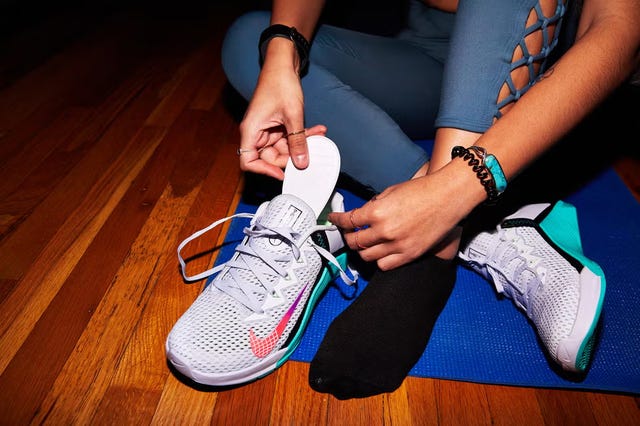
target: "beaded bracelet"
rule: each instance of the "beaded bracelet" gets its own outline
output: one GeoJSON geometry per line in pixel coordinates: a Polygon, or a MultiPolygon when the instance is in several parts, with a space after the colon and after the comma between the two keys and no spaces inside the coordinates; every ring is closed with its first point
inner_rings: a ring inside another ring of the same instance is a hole
{"type": "Polygon", "coordinates": [[[487,194],[487,203],[495,203],[506,188],[507,182],[501,167],[495,156],[488,154],[485,148],[474,146],[469,147],[468,149],[461,146],[455,146],[451,154],[452,158],[460,157],[470,165],[483,186],[487,194]],[[476,158],[476,153],[480,158],[480,160],[476,158]]]}

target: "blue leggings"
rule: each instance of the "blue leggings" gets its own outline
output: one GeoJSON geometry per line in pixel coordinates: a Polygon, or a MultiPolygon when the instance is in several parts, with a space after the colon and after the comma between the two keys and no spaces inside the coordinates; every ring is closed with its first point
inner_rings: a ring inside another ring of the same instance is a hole
{"type": "MultiPolygon", "coordinates": [[[[305,102],[305,125],[325,124],[328,135],[340,148],[343,172],[377,193],[392,185],[410,179],[428,159],[428,154],[413,141],[432,138],[437,127],[451,127],[483,133],[499,118],[502,106],[515,101],[532,85],[548,64],[547,59],[556,44],[565,5],[559,0],[554,15],[545,18],[539,8],[539,0],[503,0],[461,1],[456,14],[435,10],[416,0],[412,0],[406,28],[394,37],[373,35],[328,25],[320,25],[312,42],[309,70],[301,79],[305,102]],[[541,30],[545,36],[542,48],[530,53],[524,42],[528,34],[541,30]],[[517,67],[529,67],[529,82],[521,88],[513,84],[510,75],[517,67]],[[533,7],[541,18],[527,28],[526,23],[533,7]],[[498,97],[499,90],[509,87],[509,96],[498,97]],[[514,60],[514,51],[522,52],[522,59],[514,60]],[[555,25],[555,31],[545,31],[548,25],[555,25]]],[[[259,73],[258,42],[261,31],[269,25],[270,13],[263,11],[247,13],[237,19],[227,32],[222,49],[223,67],[230,83],[247,101],[251,98],[259,73]]]]}

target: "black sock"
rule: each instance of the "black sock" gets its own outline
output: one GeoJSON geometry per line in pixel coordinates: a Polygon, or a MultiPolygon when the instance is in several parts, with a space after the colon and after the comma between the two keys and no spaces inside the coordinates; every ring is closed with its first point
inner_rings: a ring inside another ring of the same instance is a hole
{"type": "Polygon", "coordinates": [[[433,327],[452,291],[456,276],[456,264],[451,260],[445,260],[432,256],[423,256],[415,261],[390,271],[376,271],[367,286],[354,302],[332,322],[310,366],[309,375],[309,384],[315,391],[332,394],[339,399],[360,398],[393,391],[398,388],[425,350],[433,327]]]}

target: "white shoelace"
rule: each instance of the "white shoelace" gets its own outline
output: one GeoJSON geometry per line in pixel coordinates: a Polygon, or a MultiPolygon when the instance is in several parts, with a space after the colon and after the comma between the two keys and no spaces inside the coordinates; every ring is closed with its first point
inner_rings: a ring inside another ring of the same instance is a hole
{"type": "MultiPolygon", "coordinates": [[[[231,279],[220,280],[216,283],[217,287],[255,311],[260,311],[260,302],[255,294],[255,287],[248,284],[239,276],[239,270],[249,270],[258,280],[267,293],[273,293],[275,286],[275,281],[267,279],[267,275],[275,275],[287,279],[288,273],[277,261],[290,261],[292,256],[294,261],[299,261],[301,254],[302,246],[315,231],[332,231],[338,229],[333,225],[316,225],[303,234],[299,234],[289,227],[267,227],[256,223],[249,227],[244,227],[243,232],[247,237],[236,247],[234,256],[228,261],[198,274],[190,276],[186,274],[186,263],[181,254],[182,249],[190,242],[208,232],[228,220],[236,218],[246,218],[253,219],[256,214],[248,213],[239,213],[219,220],[187,237],[178,247],[177,251],[183,277],[187,281],[195,281],[206,278],[227,268],[228,275],[231,279]],[[275,258],[272,252],[268,252],[251,243],[257,238],[277,238],[291,247],[291,252],[281,258],[275,258]],[[245,261],[245,257],[254,257],[260,259],[258,263],[245,261]]],[[[319,246],[310,239],[310,245],[320,255],[336,267],[343,281],[348,285],[353,285],[358,279],[357,272],[349,268],[352,278],[345,272],[335,257],[327,250],[319,246]]]]}
{"type": "Polygon", "coordinates": [[[527,270],[535,277],[538,282],[543,283],[546,275],[546,268],[540,267],[542,259],[533,253],[534,247],[527,244],[522,236],[512,229],[504,229],[498,226],[498,235],[501,243],[495,250],[486,266],[493,279],[494,284],[498,292],[508,294],[526,309],[528,304],[528,295],[520,290],[513,291],[513,288],[518,288],[517,284],[521,275],[527,270]],[[510,283],[512,288],[508,291],[504,287],[504,282],[510,283]],[[506,253],[509,248],[516,248],[510,255],[506,253]],[[514,259],[518,259],[518,262],[514,265],[514,259]]]}

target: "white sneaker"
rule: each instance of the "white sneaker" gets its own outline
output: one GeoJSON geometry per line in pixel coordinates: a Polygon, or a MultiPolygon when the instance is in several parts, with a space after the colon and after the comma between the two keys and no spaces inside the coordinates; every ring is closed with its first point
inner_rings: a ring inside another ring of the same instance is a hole
{"type": "Polygon", "coordinates": [[[512,299],[517,306],[525,312],[534,325],[550,356],[565,370],[575,372],[584,372],[589,364],[594,342],[594,333],[600,317],[605,293],[605,276],[599,265],[585,257],[582,250],[576,211],[573,205],[560,201],[553,205],[547,204],[528,205],[506,218],[492,232],[482,232],[471,240],[458,254],[466,266],[478,272],[495,285],[497,291],[512,299]]]}
{"type": "MultiPolygon", "coordinates": [[[[187,311],[181,316],[166,339],[166,353],[169,360],[179,371],[196,382],[209,385],[222,386],[245,383],[261,377],[280,367],[291,355],[299,344],[312,312],[327,286],[339,274],[348,285],[358,278],[353,271],[351,277],[344,272],[347,267],[346,248],[340,232],[334,225],[318,224],[318,213],[327,202],[333,191],[339,169],[339,156],[331,140],[314,138],[309,144],[311,161],[307,174],[316,176],[303,187],[315,209],[294,194],[296,185],[287,184],[287,192],[262,204],[254,215],[241,213],[218,221],[184,240],[177,251],[185,280],[191,281],[217,274],[187,311]],[[250,226],[244,229],[245,237],[236,248],[233,257],[225,263],[195,276],[186,276],[186,264],[179,253],[187,243],[231,217],[252,217],[250,226]],[[313,160],[319,151],[333,155],[334,160],[324,159],[333,165],[338,160],[337,170],[328,174],[326,167],[313,160]],[[324,179],[317,177],[318,173],[324,174],[324,179]],[[323,201],[317,194],[325,194],[323,201]]],[[[342,195],[334,193],[330,203],[332,211],[344,211],[342,195]]],[[[285,179],[306,179],[307,173],[285,172],[285,179]]]]}

